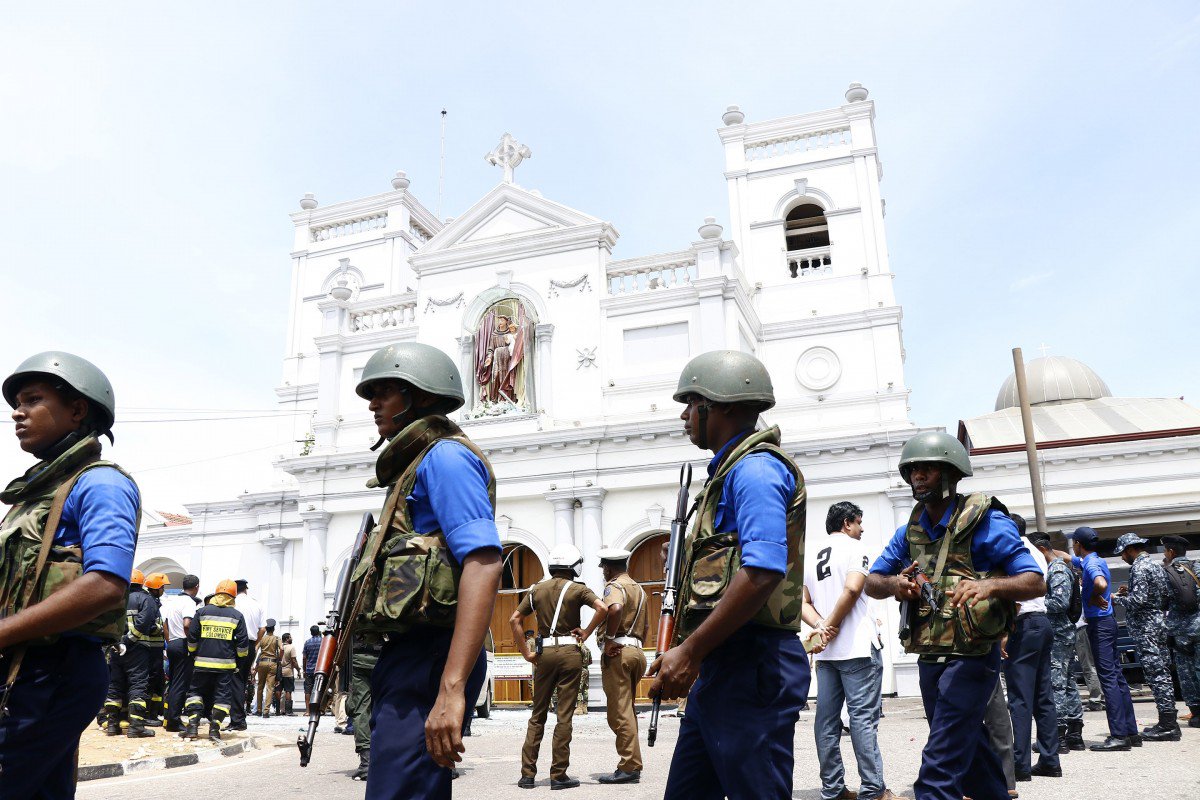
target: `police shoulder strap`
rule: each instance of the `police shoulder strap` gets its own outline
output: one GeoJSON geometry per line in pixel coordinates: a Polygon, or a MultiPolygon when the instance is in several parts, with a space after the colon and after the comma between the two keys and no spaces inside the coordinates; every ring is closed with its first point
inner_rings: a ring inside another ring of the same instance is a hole
{"type": "Polygon", "coordinates": [[[625,633],[628,635],[632,634],[636,628],[643,606],[646,595],[645,589],[638,585],[641,590],[637,609],[633,618],[630,623],[629,630],[625,633]]]}
{"type": "Polygon", "coordinates": [[[566,594],[573,582],[571,581],[565,581],[562,589],[559,595],[550,626],[549,636],[553,637],[558,635],[556,629],[563,602],[566,594]]]}

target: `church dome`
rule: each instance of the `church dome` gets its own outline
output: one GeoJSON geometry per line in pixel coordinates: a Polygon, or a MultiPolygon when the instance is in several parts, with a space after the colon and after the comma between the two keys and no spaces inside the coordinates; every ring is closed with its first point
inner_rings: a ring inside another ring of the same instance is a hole
{"type": "MultiPolygon", "coordinates": [[[[1075,359],[1056,356],[1036,358],[1025,365],[1030,406],[1053,405],[1110,397],[1112,393],[1107,385],[1090,367],[1075,359]]],[[[1001,387],[994,406],[996,411],[1019,406],[1015,375],[1010,373],[1001,387]]]]}

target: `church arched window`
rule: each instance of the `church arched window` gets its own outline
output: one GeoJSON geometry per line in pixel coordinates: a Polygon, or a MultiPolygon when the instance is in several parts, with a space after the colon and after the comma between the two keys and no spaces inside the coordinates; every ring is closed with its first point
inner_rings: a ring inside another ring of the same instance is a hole
{"type": "Polygon", "coordinates": [[[795,278],[815,274],[824,274],[831,271],[830,242],[828,223],[822,208],[814,203],[803,203],[792,209],[786,216],[785,225],[787,264],[791,278],[795,278]]]}

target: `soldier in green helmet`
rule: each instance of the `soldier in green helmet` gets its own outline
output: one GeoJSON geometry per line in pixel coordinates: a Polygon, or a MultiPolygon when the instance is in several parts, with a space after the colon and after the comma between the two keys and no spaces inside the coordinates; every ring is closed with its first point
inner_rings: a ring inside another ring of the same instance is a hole
{"type": "Polygon", "coordinates": [[[763,364],[747,353],[717,350],[696,356],[683,369],[674,399],[683,404],[684,431],[695,446],[714,453],[708,465],[709,479],[695,501],[693,524],[685,540],[678,600],[677,645],[652,663],[646,675],[656,677],[650,693],[667,697],[687,696],[687,713],[681,725],[665,793],[667,800],[792,797],[795,725],[810,682],[808,663],[799,637],[803,599],[802,583],[806,494],[802,473],[780,445],[779,427],[758,430],[759,416],[775,404],[772,382],[763,364]]]}
{"type": "Polygon", "coordinates": [[[973,473],[964,445],[944,432],[927,431],[912,437],[902,449],[899,470],[917,502],[908,523],[899,527],[874,564],[866,584],[866,593],[875,598],[897,597],[915,610],[902,625],[901,642],[909,653],[919,654],[920,686],[930,731],[915,788],[916,800],[959,800],[966,795],[977,798],[1006,798],[1007,784],[998,755],[990,749],[983,718],[1000,670],[1000,642],[1016,615],[1015,603],[1041,596],[1045,590],[1042,572],[1021,539],[1004,505],[987,494],[957,494],[959,480],[973,473]],[[918,582],[927,580],[932,588],[933,605],[923,600],[918,582]]]}
{"type": "Polygon", "coordinates": [[[383,447],[377,459],[374,483],[389,490],[376,528],[369,535],[351,576],[363,594],[356,632],[385,639],[371,677],[371,735],[366,797],[370,800],[451,797],[452,769],[463,751],[462,732],[468,698],[478,698],[487,671],[483,643],[491,618],[501,575],[501,547],[495,523],[495,476],[485,456],[448,416],[464,403],[460,373],[446,354],[429,345],[407,342],[382,348],[369,359],[355,391],[368,402],[383,447]]]}
{"type": "Polygon", "coordinates": [[[2,394],[11,407],[18,444],[38,462],[0,493],[0,499],[9,506],[0,528],[0,707],[0,796],[13,800],[37,797],[70,798],[75,795],[75,755],[81,734],[104,704],[109,675],[102,649],[124,633],[127,595],[140,516],[140,498],[135,482],[115,464],[101,460],[101,436],[109,435],[115,418],[114,392],[106,376],[90,362],[66,352],[45,352],[28,358],[3,381],[2,394]]]}

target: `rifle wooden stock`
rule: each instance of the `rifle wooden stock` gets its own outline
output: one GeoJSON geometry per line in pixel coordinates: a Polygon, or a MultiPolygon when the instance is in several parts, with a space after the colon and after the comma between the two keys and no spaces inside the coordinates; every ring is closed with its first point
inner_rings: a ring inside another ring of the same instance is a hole
{"type": "MultiPolygon", "coordinates": [[[[656,658],[661,658],[671,647],[675,635],[676,607],[679,577],[688,512],[688,501],[692,472],[691,464],[684,464],[681,470],[676,515],[671,524],[671,531],[666,560],[662,610],[656,642],[656,658]]],[[[647,745],[653,747],[656,741],[662,699],[661,690],[653,699],[651,718],[647,731],[647,745]]]]}
{"type": "Polygon", "coordinates": [[[300,767],[306,767],[311,757],[312,747],[321,716],[332,701],[336,693],[331,677],[336,666],[344,663],[353,630],[353,624],[362,606],[362,593],[350,586],[350,574],[361,553],[366,540],[374,526],[374,516],[369,512],[365,512],[351,555],[343,566],[335,592],[334,606],[329,612],[326,630],[317,656],[312,691],[306,700],[309,719],[305,733],[298,737],[297,744],[300,754],[300,767]]]}

